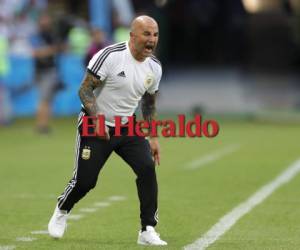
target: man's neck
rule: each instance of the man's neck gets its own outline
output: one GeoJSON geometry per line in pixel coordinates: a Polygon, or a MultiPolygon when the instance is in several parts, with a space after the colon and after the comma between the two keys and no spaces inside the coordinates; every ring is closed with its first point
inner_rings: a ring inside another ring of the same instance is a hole
{"type": "Polygon", "coordinates": [[[129,42],[129,49],[131,54],[134,58],[136,60],[140,62],[142,62],[147,58],[139,57],[139,56],[132,42],[130,40],[129,42]]]}

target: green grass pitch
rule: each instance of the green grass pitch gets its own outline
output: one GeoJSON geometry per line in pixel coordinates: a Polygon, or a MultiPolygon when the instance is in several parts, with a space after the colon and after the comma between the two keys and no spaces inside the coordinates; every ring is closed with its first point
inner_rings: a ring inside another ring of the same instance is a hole
{"type": "MultiPolygon", "coordinates": [[[[72,173],[73,163],[76,121],[76,117],[65,119],[58,119],[53,122],[53,133],[47,136],[40,136],[33,132],[33,120],[18,120],[9,127],[0,127],[0,247],[12,245],[19,249],[34,249],[85,250],[102,249],[106,250],[143,249],[149,248],[136,245],[137,233],[139,229],[139,210],[134,174],[126,164],[115,155],[111,157],[100,174],[97,186],[73,209],[72,214],[85,214],[81,220],[72,220],[63,239],[54,241],[47,235],[32,235],[31,231],[46,230],[48,221],[54,209],[56,198],[63,190],[72,173]],[[95,202],[104,202],[114,195],[126,197],[126,200],[111,202],[111,206],[99,208],[95,213],[83,213],[79,209],[92,207],[95,202]],[[36,239],[30,242],[15,241],[19,237],[31,237],[36,239]]],[[[161,164],[157,169],[159,188],[159,222],[157,229],[164,240],[168,241],[169,245],[160,249],[177,250],[193,242],[212,227],[223,216],[277,176],[300,157],[300,149],[299,144],[300,130],[298,125],[288,124],[259,123],[243,121],[220,121],[220,135],[213,139],[161,138],[161,164]],[[240,145],[239,149],[217,160],[209,162],[200,168],[192,170],[186,169],[186,165],[193,160],[223,149],[232,145],[240,145]]],[[[264,201],[239,220],[236,224],[209,248],[229,250],[236,249],[300,249],[300,191],[299,187],[300,176],[297,176],[288,183],[282,186],[264,201]]]]}

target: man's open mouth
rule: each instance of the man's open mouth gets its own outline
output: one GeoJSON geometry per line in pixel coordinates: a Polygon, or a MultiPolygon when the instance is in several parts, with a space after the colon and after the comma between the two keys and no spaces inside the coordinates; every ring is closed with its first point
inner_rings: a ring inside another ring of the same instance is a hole
{"type": "Polygon", "coordinates": [[[154,48],[154,45],[147,45],[146,44],[145,49],[147,52],[152,52],[154,48]]]}

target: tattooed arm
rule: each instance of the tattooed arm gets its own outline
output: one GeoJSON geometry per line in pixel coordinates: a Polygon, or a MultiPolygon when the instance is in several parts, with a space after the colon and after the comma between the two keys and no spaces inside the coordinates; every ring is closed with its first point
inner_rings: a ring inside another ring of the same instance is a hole
{"type": "MultiPolygon", "coordinates": [[[[97,79],[95,76],[88,72],[86,72],[86,74],[81,84],[79,91],[79,96],[83,105],[90,116],[96,116],[100,114],[100,110],[96,102],[96,99],[93,93],[93,90],[98,87],[102,84],[101,80],[97,79]]],[[[109,131],[107,127],[105,125],[105,135],[103,138],[107,140],[109,139],[109,131]]],[[[98,130],[99,132],[99,127],[100,125],[98,120],[97,118],[95,125],[97,126],[95,128],[96,134],[98,130]]]]}
{"type": "Polygon", "coordinates": [[[152,120],[155,119],[156,113],[156,109],[155,105],[157,93],[153,94],[152,95],[146,92],[142,98],[141,108],[142,110],[143,118],[150,123],[151,123],[152,120]]]}
{"type": "Polygon", "coordinates": [[[93,93],[93,90],[102,84],[102,82],[89,72],[86,72],[86,74],[81,84],[79,91],[79,96],[83,105],[90,116],[95,116],[99,113],[99,109],[96,102],[96,99],[93,93]]]}
{"type": "MultiPolygon", "coordinates": [[[[155,105],[156,101],[157,93],[153,94],[152,95],[146,92],[143,97],[142,100],[141,107],[143,116],[146,121],[148,121],[149,125],[149,131],[151,131],[151,122],[156,116],[156,107],[155,105]]],[[[151,137],[150,135],[150,139],[149,141],[152,153],[153,159],[154,157],[155,164],[160,164],[160,148],[159,143],[157,139],[157,137],[151,137]]]]}

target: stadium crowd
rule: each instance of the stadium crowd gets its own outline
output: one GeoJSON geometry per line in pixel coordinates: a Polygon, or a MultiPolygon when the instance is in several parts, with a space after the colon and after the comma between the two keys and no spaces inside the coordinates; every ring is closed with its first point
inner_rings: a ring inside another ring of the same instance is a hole
{"type": "Polygon", "coordinates": [[[259,1],[242,0],[98,0],[80,1],[76,0],[0,0],[0,124],[9,124],[15,117],[37,115],[37,131],[47,131],[50,114],[50,102],[54,115],[65,115],[76,114],[80,105],[77,93],[87,62],[96,51],[109,44],[128,39],[128,26],[135,15],[146,14],[154,17],[160,25],[160,42],[156,52],[163,65],[165,76],[168,76],[168,66],[185,67],[202,65],[211,67],[232,65],[241,68],[249,67],[259,69],[267,65],[276,71],[299,66],[300,58],[299,26],[300,8],[298,0],[284,0],[264,1],[260,3],[261,12],[255,15],[253,3],[259,1]],[[45,80],[41,78],[41,73],[46,67],[49,71],[45,80]],[[51,89],[42,87],[48,80],[53,83],[51,89]],[[273,13],[266,11],[267,7],[273,9],[273,13]],[[102,24],[97,23],[97,19],[102,18],[102,24]],[[41,32],[41,26],[47,30],[41,32]],[[272,37],[278,37],[274,43],[272,37]],[[43,26],[52,26],[48,29],[43,26]]]}

